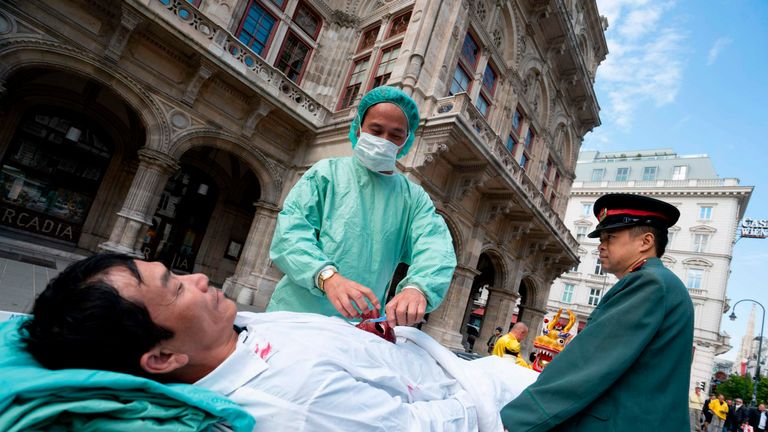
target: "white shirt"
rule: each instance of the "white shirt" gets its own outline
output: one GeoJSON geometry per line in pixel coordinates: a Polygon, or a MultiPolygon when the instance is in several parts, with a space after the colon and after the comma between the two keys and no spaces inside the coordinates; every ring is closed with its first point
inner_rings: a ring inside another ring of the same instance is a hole
{"type": "Polygon", "coordinates": [[[256,431],[436,431],[502,431],[499,410],[536,379],[537,374],[499,358],[488,357],[471,362],[462,360],[420,331],[406,327],[397,327],[398,344],[392,344],[372,334],[359,330],[342,319],[302,313],[280,312],[257,314],[241,311],[234,322],[245,329],[239,336],[235,352],[213,371],[195,384],[226,395],[249,411],[256,419],[256,431]]]}
{"type": "Polygon", "coordinates": [[[767,419],[768,421],[766,411],[761,411],[760,414],[758,428],[761,429],[765,429],[766,427],[767,419]]]}

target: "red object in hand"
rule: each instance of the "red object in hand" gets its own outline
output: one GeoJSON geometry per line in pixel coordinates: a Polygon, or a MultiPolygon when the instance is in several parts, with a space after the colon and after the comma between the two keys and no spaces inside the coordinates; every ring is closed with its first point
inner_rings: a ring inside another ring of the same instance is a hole
{"type": "Polygon", "coordinates": [[[357,328],[374,334],[390,342],[395,343],[396,339],[393,329],[389,325],[387,321],[377,322],[368,321],[374,319],[379,318],[379,314],[377,310],[372,310],[362,314],[363,321],[356,326],[357,328]]]}

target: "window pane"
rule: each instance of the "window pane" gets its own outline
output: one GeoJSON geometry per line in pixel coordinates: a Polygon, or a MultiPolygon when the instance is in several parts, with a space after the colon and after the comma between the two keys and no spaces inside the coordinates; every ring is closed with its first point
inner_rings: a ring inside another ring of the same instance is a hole
{"type": "Polygon", "coordinates": [[[605,171],[604,169],[593,169],[592,174],[592,181],[602,181],[605,171]]]}
{"type": "Polygon", "coordinates": [[[692,289],[701,289],[701,286],[703,274],[703,270],[699,269],[689,269],[688,271],[686,284],[687,288],[692,289]]]}
{"type": "Polygon", "coordinates": [[[512,125],[514,130],[518,133],[520,132],[520,128],[522,124],[523,115],[522,114],[519,110],[516,110],[513,117],[512,125]]]}
{"type": "Polygon", "coordinates": [[[483,95],[479,95],[478,99],[476,103],[476,106],[478,109],[483,115],[483,116],[487,116],[488,113],[489,103],[483,95]]]}
{"type": "Polygon", "coordinates": [[[704,220],[709,220],[711,219],[712,211],[712,207],[708,206],[701,206],[700,208],[699,219],[704,220]]]}
{"type": "Polygon", "coordinates": [[[278,56],[276,67],[284,73],[291,80],[296,82],[300,76],[311,48],[308,46],[292,33],[288,33],[282,52],[278,56]]]}
{"type": "Polygon", "coordinates": [[[372,87],[378,87],[387,83],[399,54],[400,46],[396,45],[383,51],[381,56],[379,65],[376,69],[376,73],[372,87]]]}
{"type": "Polygon", "coordinates": [[[588,300],[588,304],[593,306],[597,306],[599,303],[601,295],[601,290],[593,288],[591,288],[590,291],[588,300]]]}
{"type": "Polygon", "coordinates": [[[486,67],[483,77],[483,85],[486,90],[490,96],[494,96],[493,95],[495,89],[496,75],[493,69],[489,63],[486,67]]]}
{"type": "Polygon", "coordinates": [[[269,0],[273,3],[282,9],[285,4],[285,1],[287,0],[269,0]]]}
{"type": "Polygon", "coordinates": [[[479,53],[479,49],[478,45],[469,33],[468,33],[465,38],[462,48],[462,57],[467,64],[473,69],[476,65],[477,58],[479,53]]]}
{"type": "Polygon", "coordinates": [[[673,171],[672,180],[685,180],[687,176],[687,166],[674,166],[673,171]]]}
{"type": "Polygon", "coordinates": [[[651,181],[656,179],[657,167],[644,167],[643,176],[643,180],[646,181],[651,181]]]}
{"type": "Polygon", "coordinates": [[[531,149],[535,136],[535,134],[533,130],[529,128],[525,140],[525,147],[529,149],[531,149]]]}
{"type": "Polygon", "coordinates": [[[565,303],[571,303],[574,290],[574,285],[572,284],[565,284],[565,285],[561,301],[565,303]]]}
{"type": "Polygon", "coordinates": [[[506,145],[507,149],[512,153],[514,153],[514,147],[515,147],[517,143],[515,140],[515,138],[510,135],[508,138],[506,145]]]}
{"type": "Polygon", "coordinates": [[[452,95],[462,92],[466,92],[470,81],[469,77],[460,65],[457,65],[452,81],[450,92],[451,96],[452,95]]]}
{"type": "Polygon", "coordinates": [[[262,6],[254,1],[250,6],[240,31],[237,36],[239,40],[251,48],[256,54],[261,55],[271,34],[275,24],[275,18],[266,11],[262,6]]]}
{"type": "Polygon", "coordinates": [[[407,29],[410,19],[411,13],[409,12],[399,16],[395,18],[392,22],[389,33],[387,36],[387,38],[395,36],[405,32],[407,29]]]}
{"type": "Polygon", "coordinates": [[[589,217],[592,213],[592,203],[584,203],[586,204],[582,204],[582,216],[587,217],[589,217]]]}
{"type": "Polygon", "coordinates": [[[316,13],[303,3],[299,3],[294,16],[294,22],[311,37],[315,38],[321,26],[322,22],[321,18],[316,13]]]}
{"type": "Polygon", "coordinates": [[[694,239],[694,251],[697,252],[705,252],[709,237],[709,234],[695,234],[694,239]]]}
{"type": "Polygon", "coordinates": [[[588,228],[587,226],[578,226],[577,229],[577,233],[576,237],[577,241],[581,242],[585,240],[588,228]]]}
{"type": "Polygon", "coordinates": [[[345,108],[351,105],[359,93],[362,84],[366,74],[370,60],[370,58],[366,58],[356,62],[350,77],[349,82],[345,91],[343,100],[341,106],[345,108]]]}
{"type": "Polygon", "coordinates": [[[629,168],[618,168],[617,171],[616,177],[616,181],[626,181],[628,180],[629,168]]]}
{"type": "Polygon", "coordinates": [[[605,275],[604,271],[602,269],[602,265],[600,260],[598,259],[596,262],[595,268],[594,270],[594,274],[601,275],[605,275]]]}
{"type": "Polygon", "coordinates": [[[358,52],[372,47],[377,39],[379,30],[379,26],[375,27],[365,31],[361,37],[360,44],[358,48],[358,52]]]}
{"type": "Polygon", "coordinates": [[[524,152],[521,157],[520,164],[521,168],[525,169],[529,161],[529,159],[528,155],[524,152]]]}

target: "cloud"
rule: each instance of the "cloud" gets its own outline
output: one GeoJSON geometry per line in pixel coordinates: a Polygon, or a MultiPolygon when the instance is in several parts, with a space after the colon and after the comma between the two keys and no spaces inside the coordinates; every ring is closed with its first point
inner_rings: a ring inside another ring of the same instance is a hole
{"type": "Polygon", "coordinates": [[[607,126],[614,126],[621,130],[627,131],[631,129],[635,114],[640,109],[651,109],[675,102],[681,83],[686,33],[669,22],[675,21],[668,16],[675,5],[670,1],[598,0],[599,11],[609,19],[609,27],[606,33],[609,53],[606,59],[598,69],[596,85],[604,109],[602,122],[607,126]]]}
{"type": "Polygon", "coordinates": [[[707,65],[712,65],[717,59],[721,53],[732,41],[732,39],[728,37],[722,37],[717,39],[711,49],[709,50],[707,58],[707,65]]]}

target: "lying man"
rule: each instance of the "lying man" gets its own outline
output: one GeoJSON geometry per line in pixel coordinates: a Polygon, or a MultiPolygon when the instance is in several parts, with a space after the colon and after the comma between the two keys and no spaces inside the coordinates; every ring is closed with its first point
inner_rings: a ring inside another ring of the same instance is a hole
{"type": "Polygon", "coordinates": [[[235,304],[209,285],[205,274],[174,275],[161,263],[140,261],[124,255],[100,254],[74,263],[53,280],[35,302],[33,317],[22,326],[27,349],[42,365],[52,369],[83,368],[114,371],[144,376],[163,382],[192,383],[226,395],[249,411],[256,418],[256,430],[327,431],[501,431],[500,408],[536,379],[537,374],[494,356],[472,362],[463,361],[421,332],[408,326],[395,328],[399,344],[393,344],[373,334],[361,331],[340,318],[289,312],[263,313],[236,313],[235,304]]]}

